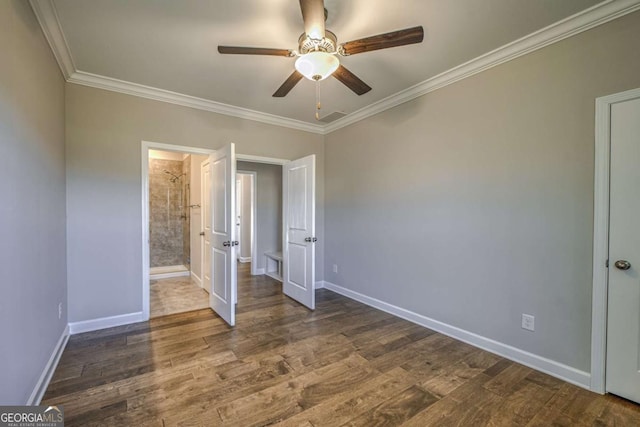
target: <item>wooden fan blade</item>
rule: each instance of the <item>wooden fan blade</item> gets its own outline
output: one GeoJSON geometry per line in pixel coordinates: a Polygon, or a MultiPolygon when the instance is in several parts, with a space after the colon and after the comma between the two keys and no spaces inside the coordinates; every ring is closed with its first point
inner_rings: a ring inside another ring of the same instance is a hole
{"type": "Polygon", "coordinates": [[[224,46],[218,46],[218,52],[222,54],[233,54],[256,55],[262,55],[283,56],[287,57],[292,56],[292,51],[285,49],[260,48],[250,47],[224,46]]]}
{"type": "Polygon", "coordinates": [[[368,92],[372,89],[354,74],[344,67],[341,64],[333,74],[334,77],[341,82],[358,95],[362,95],[368,92]]]}
{"type": "Polygon", "coordinates": [[[287,95],[293,88],[303,77],[303,75],[297,71],[294,71],[287,79],[277,90],[272,96],[275,97],[283,97],[287,95]]]}
{"type": "Polygon", "coordinates": [[[325,35],[325,23],[324,0],[299,0],[304,22],[304,26],[306,35],[313,39],[322,39],[325,35]]]}
{"type": "Polygon", "coordinates": [[[410,28],[382,34],[347,42],[341,45],[345,55],[349,55],[400,46],[422,42],[424,37],[424,31],[422,26],[410,28]]]}

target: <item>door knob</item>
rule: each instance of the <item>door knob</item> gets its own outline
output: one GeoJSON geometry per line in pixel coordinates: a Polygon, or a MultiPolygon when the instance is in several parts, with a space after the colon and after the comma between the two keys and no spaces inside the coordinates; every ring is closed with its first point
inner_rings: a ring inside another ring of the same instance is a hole
{"type": "Polygon", "coordinates": [[[205,234],[205,232],[203,231],[199,233],[200,236],[204,236],[205,234]]]}
{"type": "Polygon", "coordinates": [[[223,246],[227,247],[231,246],[231,242],[229,241],[225,241],[224,243],[223,241],[223,246]]]}
{"type": "Polygon", "coordinates": [[[630,269],[631,265],[630,262],[629,262],[625,260],[619,260],[614,263],[615,267],[621,270],[626,270],[630,269]]]}
{"type": "Polygon", "coordinates": [[[303,240],[306,242],[311,242],[312,240],[312,238],[310,237],[308,237],[303,240]]]}

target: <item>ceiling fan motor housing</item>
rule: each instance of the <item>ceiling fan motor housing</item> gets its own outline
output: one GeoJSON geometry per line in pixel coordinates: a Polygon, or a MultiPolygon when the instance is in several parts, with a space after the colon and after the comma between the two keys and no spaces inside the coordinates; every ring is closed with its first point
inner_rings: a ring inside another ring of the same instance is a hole
{"type": "Polygon", "coordinates": [[[337,38],[335,34],[329,30],[325,30],[325,37],[321,39],[314,39],[308,36],[304,33],[301,35],[298,41],[299,43],[299,54],[303,55],[315,51],[319,51],[329,53],[335,53],[337,44],[337,38]]]}

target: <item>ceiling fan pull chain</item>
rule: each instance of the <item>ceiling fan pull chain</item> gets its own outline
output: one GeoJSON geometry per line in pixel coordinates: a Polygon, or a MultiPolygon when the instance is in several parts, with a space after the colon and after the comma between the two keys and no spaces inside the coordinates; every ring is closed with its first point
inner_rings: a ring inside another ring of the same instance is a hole
{"type": "Polygon", "coordinates": [[[320,121],[320,111],[321,107],[320,96],[320,80],[316,80],[316,111],[315,116],[316,120],[320,121]]]}

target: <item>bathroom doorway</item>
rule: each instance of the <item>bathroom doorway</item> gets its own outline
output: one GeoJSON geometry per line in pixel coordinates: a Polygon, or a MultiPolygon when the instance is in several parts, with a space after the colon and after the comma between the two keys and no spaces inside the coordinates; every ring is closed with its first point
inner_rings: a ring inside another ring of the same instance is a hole
{"type": "Polygon", "coordinates": [[[209,307],[209,296],[207,291],[202,288],[200,259],[201,198],[200,189],[200,162],[208,158],[207,154],[181,151],[171,146],[169,150],[154,146],[146,150],[147,163],[145,208],[147,240],[147,255],[144,267],[147,285],[145,291],[147,302],[144,306],[149,318],[201,309],[209,307]]]}

